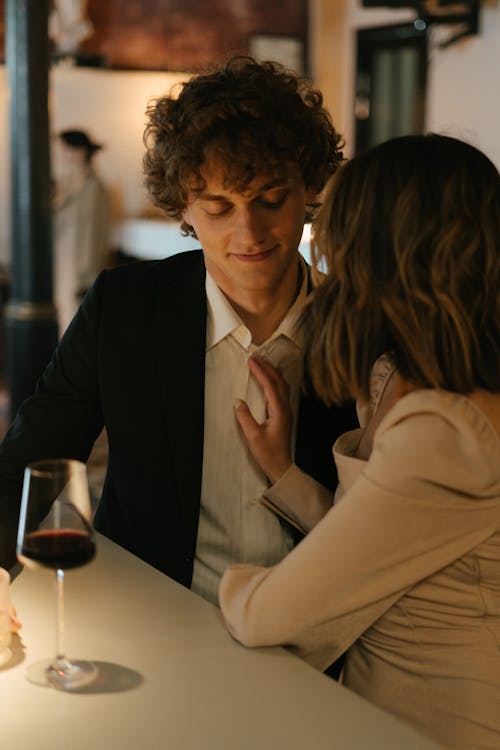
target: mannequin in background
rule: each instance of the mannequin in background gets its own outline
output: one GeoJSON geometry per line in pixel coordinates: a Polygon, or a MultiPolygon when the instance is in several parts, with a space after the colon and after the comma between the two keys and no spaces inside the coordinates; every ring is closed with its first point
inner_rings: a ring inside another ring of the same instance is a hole
{"type": "Polygon", "coordinates": [[[60,334],[64,332],[77,309],[82,295],[92,283],[97,275],[108,263],[110,226],[110,202],[108,192],[93,168],[93,157],[103,146],[93,143],[83,130],[64,130],[54,138],[53,152],[54,193],[53,198],[54,258],[54,296],[59,318],[60,334]]]}
{"type": "Polygon", "coordinates": [[[49,35],[54,42],[57,53],[62,56],[75,54],[78,50],[82,41],[93,34],[94,29],[91,22],[87,17],[87,0],[54,0],[53,7],[49,17],[49,35]]]}

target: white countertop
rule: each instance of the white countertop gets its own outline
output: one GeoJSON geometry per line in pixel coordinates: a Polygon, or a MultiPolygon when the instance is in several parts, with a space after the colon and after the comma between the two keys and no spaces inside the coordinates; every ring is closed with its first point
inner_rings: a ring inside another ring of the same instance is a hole
{"type": "Polygon", "coordinates": [[[55,595],[52,573],[23,571],[12,585],[12,598],[23,626],[14,644],[12,662],[0,670],[0,746],[6,750],[138,750],[362,750],[437,750],[435,745],[395,719],[373,706],[280,648],[246,649],[235,642],[224,627],[219,610],[105,538],[97,534],[98,552],[94,563],[66,574],[66,643],[68,656],[97,662],[103,677],[80,693],[64,693],[28,683],[24,674],[27,665],[52,655],[55,645],[55,595]]]}

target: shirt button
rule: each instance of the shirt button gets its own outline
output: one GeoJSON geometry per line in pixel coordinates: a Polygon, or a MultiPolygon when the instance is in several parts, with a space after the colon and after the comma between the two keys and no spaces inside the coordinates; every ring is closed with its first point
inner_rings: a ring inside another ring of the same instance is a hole
{"type": "Polygon", "coordinates": [[[188,554],[184,556],[184,560],[187,565],[188,565],[192,564],[193,560],[193,556],[188,554]]]}

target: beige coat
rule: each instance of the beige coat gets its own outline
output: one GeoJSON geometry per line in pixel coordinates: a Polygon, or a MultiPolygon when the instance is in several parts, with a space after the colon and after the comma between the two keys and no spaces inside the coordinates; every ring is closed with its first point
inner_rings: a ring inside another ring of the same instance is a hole
{"type": "MultiPolygon", "coordinates": [[[[295,549],[277,566],[267,569],[240,565],[229,568],[221,581],[220,605],[232,634],[248,646],[283,644],[321,670],[349,647],[342,681],[362,696],[411,723],[453,750],[500,747],[500,395],[478,394],[470,398],[442,391],[418,390],[402,398],[378,426],[372,455],[366,463],[350,456],[360,434],[348,433],[337,440],[334,451],[344,495],[295,549]]],[[[306,527],[314,525],[314,514],[320,515],[325,501],[306,491],[308,480],[294,466],[270,494],[273,502],[300,521],[302,503],[306,508],[306,527]]]]}

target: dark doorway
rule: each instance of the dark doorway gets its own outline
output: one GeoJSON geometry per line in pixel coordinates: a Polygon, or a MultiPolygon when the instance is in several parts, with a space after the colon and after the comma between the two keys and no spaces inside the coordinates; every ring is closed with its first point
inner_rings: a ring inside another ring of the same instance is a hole
{"type": "Polygon", "coordinates": [[[355,103],[355,149],[356,153],[395,136],[422,133],[424,128],[427,61],[427,25],[420,19],[413,23],[380,28],[361,29],[357,34],[357,65],[355,103]]]}

